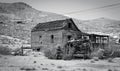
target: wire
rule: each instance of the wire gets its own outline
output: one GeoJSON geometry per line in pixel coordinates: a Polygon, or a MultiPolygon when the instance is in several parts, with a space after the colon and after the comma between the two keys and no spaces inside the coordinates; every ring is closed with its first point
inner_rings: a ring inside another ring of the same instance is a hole
{"type": "Polygon", "coordinates": [[[115,3],[117,4],[113,4],[104,6],[94,8],[83,10],[70,12],[68,13],[63,13],[66,14],[74,14],[78,13],[83,12],[94,10],[105,8],[107,8],[115,6],[120,5],[120,3],[115,3]]]}

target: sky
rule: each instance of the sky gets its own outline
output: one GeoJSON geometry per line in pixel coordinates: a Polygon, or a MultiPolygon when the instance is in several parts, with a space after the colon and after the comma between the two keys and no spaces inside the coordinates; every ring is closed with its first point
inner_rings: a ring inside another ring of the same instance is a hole
{"type": "Polygon", "coordinates": [[[119,4],[115,6],[108,7],[102,8],[99,9],[100,6],[101,7],[106,6],[114,4],[120,3],[120,0],[0,0],[0,2],[7,3],[20,2],[24,2],[28,4],[34,8],[41,11],[44,11],[56,13],[68,16],[74,18],[85,20],[93,19],[101,17],[109,18],[114,19],[120,20],[120,4],[119,4]],[[99,8],[97,9],[93,9],[95,8],[99,8]]]}

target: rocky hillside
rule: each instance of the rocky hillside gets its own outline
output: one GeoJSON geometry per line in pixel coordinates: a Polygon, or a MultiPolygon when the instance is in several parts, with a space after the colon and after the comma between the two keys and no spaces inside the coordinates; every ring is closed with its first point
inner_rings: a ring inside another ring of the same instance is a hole
{"type": "MultiPolygon", "coordinates": [[[[44,22],[56,20],[63,19],[69,18],[68,17],[53,13],[46,12],[40,11],[37,10],[33,8],[27,4],[22,2],[17,2],[15,3],[0,3],[0,35],[4,36],[10,41],[15,41],[13,40],[14,38],[17,39],[15,38],[22,40],[28,41],[29,44],[30,42],[31,30],[36,24],[44,22]],[[8,38],[9,37],[13,38],[12,40],[8,38]]],[[[88,32],[96,32],[105,33],[109,34],[118,35],[118,32],[120,35],[120,21],[109,19],[104,18],[100,18],[98,19],[83,21],[79,20],[81,21],[79,21],[75,19],[74,20],[77,25],[81,31],[88,32]]],[[[2,44],[3,42],[4,44],[4,41],[0,40],[2,44]]]]}
{"type": "Polygon", "coordinates": [[[22,2],[18,2],[14,3],[0,3],[0,36],[3,36],[6,38],[4,39],[2,39],[2,37],[0,37],[1,38],[0,40],[0,46],[3,45],[4,45],[4,40],[6,41],[5,46],[7,42],[8,45],[6,46],[11,45],[13,47],[17,45],[25,42],[25,44],[27,40],[29,44],[30,42],[31,30],[36,24],[44,22],[56,20],[63,19],[67,18],[67,17],[53,13],[46,12],[40,11],[37,10],[33,8],[27,4],[22,2]],[[19,41],[14,41],[14,39],[19,39],[19,41]],[[13,38],[11,39],[7,38],[9,37],[13,38]]]}
{"type": "Polygon", "coordinates": [[[63,19],[67,18],[67,17],[60,15],[52,13],[47,12],[39,11],[33,8],[25,3],[21,2],[16,2],[18,3],[0,3],[0,35],[5,35],[10,36],[16,38],[23,39],[21,40],[26,40],[30,41],[30,34],[31,28],[35,26],[37,23],[49,21],[61,19],[63,19]]]}
{"type": "Polygon", "coordinates": [[[120,34],[120,21],[119,20],[115,20],[106,18],[100,18],[96,19],[83,21],[79,21],[78,26],[80,27],[78,28],[85,32],[91,33],[102,34],[107,34],[111,36],[119,36],[120,34]]]}

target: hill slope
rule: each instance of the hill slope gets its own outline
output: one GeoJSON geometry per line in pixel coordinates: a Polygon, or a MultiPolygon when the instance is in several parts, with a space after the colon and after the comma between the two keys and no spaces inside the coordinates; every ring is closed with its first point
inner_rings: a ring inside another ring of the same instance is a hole
{"type": "MultiPolygon", "coordinates": [[[[8,36],[14,39],[14,38],[17,39],[15,38],[22,40],[28,41],[29,44],[30,42],[31,30],[36,24],[49,21],[64,19],[68,18],[68,17],[53,13],[46,12],[40,11],[37,10],[33,8],[27,4],[22,2],[18,2],[14,3],[0,3],[0,35],[4,35],[9,41],[13,41],[7,38],[8,36]]],[[[83,21],[74,19],[74,21],[77,25],[80,30],[86,32],[91,32],[89,33],[94,32],[94,33],[97,32],[106,33],[112,35],[110,34],[116,35],[120,34],[120,21],[109,19],[104,18],[100,18],[98,19],[83,21]]],[[[1,42],[2,44],[2,41],[1,42]]]]}
{"type": "Polygon", "coordinates": [[[30,34],[31,28],[35,26],[37,23],[49,21],[61,19],[63,19],[67,18],[67,17],[60,15],[52,13],[39,11],[26,4],[22,2],[19,2],[15,3],[0,3],[0,34],[3,35],[11,36],[17,38],[21,39],[30,40],[30,34]]]}
{"type": "Polygon", "coordinates": [[[80,21],[78,26],[79,26],[80,29],[85,32],[94,33],[99,33],[97,34],[101,33],[102,35],[102,33],[111,35],[112,36],[119,36],[120,34],[120,21],[106,18],[100,18],[91,20],[84,21],[80,21]]]}

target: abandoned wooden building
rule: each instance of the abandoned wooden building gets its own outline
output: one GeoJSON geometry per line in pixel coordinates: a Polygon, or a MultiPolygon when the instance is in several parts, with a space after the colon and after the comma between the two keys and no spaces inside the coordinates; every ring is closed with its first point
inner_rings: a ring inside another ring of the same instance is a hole
{"type": "Polygon", "coordinates": [[[96,34],[82,34],[83,37],[87,37],[91,42],[91,47],[96,48],[103,48],[104,50],[105,47],[109,47],[109,36],[107,35],[102,35],[98,34],[100,35],[96,34]]]}
{"type": "Polygon", "coordinates": [[[40,23],[33,28],[31,32],[31,47],[34,49],[40,50],[41,48],[41,50],[48,47],[55,47],[56,45],[60,45],[60,47],[63,47],[66,43],[67,41],[73,39],[77,39],[79,34],[80,34],[82,33],[75,24],[72,19],[67,19],[63,20],[58,20],[44,23],[40,23]]]}
{"type": "Polygon", "coordinates": [[[38,24],[32,29],[31,34],[31,45],[32,49],[39,51],[40,50],[45,50],[43,49],[48,48],[55,47],[57,45],[61,46],[59,47],[64,47],[64,46],[69,40],[74,39],[79,39],[86,36],[87,37],[91,40],[92,44],[92,47],[103,47],[103,49],[105,45],[106,46],[109,41],[109,36],[103,35],[89,34],[81,32],[76,25],[72,19],[70,18],[71,19],[59,20],[49,22],[41,23],[38,24]]]}

